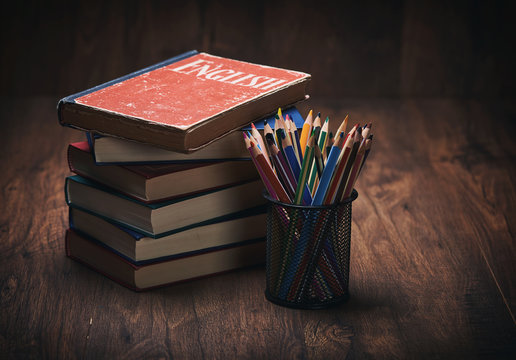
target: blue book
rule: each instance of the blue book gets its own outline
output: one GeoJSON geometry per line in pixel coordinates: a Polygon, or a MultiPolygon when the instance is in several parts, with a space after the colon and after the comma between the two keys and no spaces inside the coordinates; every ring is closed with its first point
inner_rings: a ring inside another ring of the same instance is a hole
{"type": "Polygon", "coordinates": [[[66,201],[68,205],[97,215],[150,237],[159,237],[185,230],[192,227],[220,221],[225,216],[249,209],[264,205],[265,201],[261,194],[263,186],[260,180],[247,182],[232,186],[220,188],[166,201],[149,204],[136,200],[93,181],[77,176],[71,176],[66,179],[65,190],[66,201]]]}
{"type": "MultiPolygon", "coordinates": [[[[97,165],[109,165],[113,164],[124,165],[167,163],[204,162],[215,162],[231,160],[250,160],[249,151],[245,148],[241,131],[250,131],[252,127],[246,126],[239,131],[235,131],[194,152],[187,154],[168,150],[158,147],[146,144],[109,136],[104,136],[92,133],[87,133],[87,138],[93,151],[94,158],[97,165]]],[[[301,128],[304,123],[304,119],[295,107],[291,107],[282,111],[284,115],[288,114],[293,120],[297,127],[301,128]]],[[[271,115],[254,123],[257,129],[263,134],[264,124],[266,120],[274,129],[275,120],[275,116],[271,115]]]]}

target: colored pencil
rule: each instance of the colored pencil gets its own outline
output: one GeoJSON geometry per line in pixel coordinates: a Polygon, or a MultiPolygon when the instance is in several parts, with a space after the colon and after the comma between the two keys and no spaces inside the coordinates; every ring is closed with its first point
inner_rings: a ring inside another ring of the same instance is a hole
{"type": "Polygon", "coordinates": [[[358,176],[359,170],[362,164],[365,152],[365,143],[368,139],[364,139],[357,152],[357,156],[356,157],[347,182],[346,187],[343,194],[342,199],[348,198],[351,194],[354,185],[358,176]]]}
{"type": "Polygon", "coordinates": [[[325,148],[323,153],[325,158],[327,158],[331,150],[332,145],[334,141],[334,137],[333,132],[330,131],[328,134],[328,140],[325,148]]]}
{"type": "Polygon", "coordinates": [[[282,178],[284,187],[292,198],[294,198],[295,190],[297,186],[297,182],[294,177],[290,168],[290,167],[284,158],[283,155],[275,144],[273,143],[272,136],[269,136],[267,139],[269,146],[271,150],[271,156],[276,165],[275,164],[276,171],[280,176],[282,178]]]}
{"type": "MultiPolygon", "coordinates": [[[[345,134],[349,118],[349,115],[346,115],[346,116],[342,122],[341,123],[335,134],[335,140],[339,135],[339,133],[344,132],[345,134]]],[[[343,143],[342,146],[344,145],[343,143]]]]}
{"type": "Polygon", "coordinates": [[[372,123],[369,123],[363,128],[362,133],[363,138],[368,138],[369,135],[371,131],[372,123]]]}
{"type": "Polygon", "coordinates": [[[317,173],[318,178],[320,178],[324,169],[324,162],[322,153],[317,143],[315,144],[314,145],[314,161],[317,173]]]}
{"type": "Polygon", "coordinates": [[[328,141],[329,120],[329,117],[327,117],[324,123],[321,128],[321,133],[318,142],[319,148],[322,150],[324,150],[328,141]]]}
{"type": "Polygon", "coordinates": [[[290,203],[290,200],[283,186],[265,158],[262,152],[258,148],[258,147],[251,144],[251,156],[255,159],[257,168],[261,169],[263,175],[262,179],[264,182],[268,181],[276,193],[278,200],[285,203],[290,203]]]}
{"type": "Polygon", "coordinates": [[[266,146],[261,135],[254,125],[254,123],[251,123],[251,133],[253,137],[257,140],[259,146],[263,153],[266,160],[269,164],[270,165],[272,165],[269,156],[266,146]]]}
{"type": "Polygon", "coordinates": [[[303,156],[300,145],[299,136],[298,130],[293,120],[287,114],[286,119],[287,117],[287,122],[289,122],[289,129],[291,133],[291,136],[294,148],[296,152],[296,155],[300,164],[302,163],[303,156]]]}
{"type": "Polygon", "coordinates": [[[296,190],[296,194],[294,200],[294,204],[299,205],[302,203],[303,194],[305,190],[306,180],[307,182],[308,171],[311,167],[313,159],[313,155],[314,147],[315,140],[313,136],[309,140],[305,151],[305,155],[303,158],[303,163],[301,169],[300,176],[298,177],[298,181],[296,190]]]}
{"type": "Polygon", "coordinates": [[[338,189],[341,183],[342,179],[352,147],[354,135],[354,128],[346,136],[339,158],[337,162],[337,166],[332,178],[325,197],[324,204],[329,205],[334,203],[338,189]]]}
{"type": "Polygon", "coordinates": [[[369,142],[366,142],[366,146],[365,151],[363,162],[359,170],[359,175],[361,171],[367,158],[370,151],[372,145],[373,135],[374,134],[370,134],[368,137],[369,142]]]}
{"type": "Polygon", "coordinates": [[[274,188],[267,177],[266,177],[261,168],[257,163],[255,157],[253,156],[252,147],[255,146],[251,141],[247,134],[244,131],[244,139],[245,145],[249,152],[250,152],[251,158],[268,192],[271,197],[277,200],[279,200],[279,198],[274,188]]]}
{"type": "Polygon", "coordinates": [[[312,125],[313,121],[312,116],[312,110],[310,110],[308,115],[306,118],[302,128],[300,139],[300,144],[303,156],[305,151],[307,142],[312,132],[312,125]]]}
{"type": "Polygon", "coordinates": [[[290,138],[285,132],[280,133],[280,134],[282,138],[282,142],[281,144],[283,148],[283,152],[285,156],[289,163],[293,173],[296,178],[299,178],[300,169],[300,165],[295,154],[290,138]]]}
{"type": "Polygon", "coordinates": [[[353,143],[347,164],[338,190],[336,196],[337,201],[341,201],[345,199],[343,196],[345,191],[346,187],[357,153],[362,140],[361,137],[361,132],[362,128],[359,126],[357,126],[354,135],[353,143]]]}
{"type": "Polygon", "coordinates": [[[316,191],[313,197],[312,204],[310,204],[315,206],[322,205],[325,198],[330,181],[335,169],[341,150],[340,143],[343,139],[343,133],[341,132],[339,137],[335,141],[332,147],[325,167],[321,177],[316,191]]]}
{"type": "MultiPolygon", "coordinates": [[[[320,118],[320,113],[319,113],[314,121],[313,132],[316,135],[315,140],[316,142],[319,146],[321,149],[321,143],[320,141],[322,133],[322,130],[320,118]]],[[[311,192],[313,193],[315,188],[317,179],[318,179],[317,172],[315,164],[312,164],[312,166],[309,173],[308,182],[308,186],[311,192]]],[[[326,135],[324,135],[325,139],[326,135]]],[[[324,142],[324,138],[323,141],[321,142],[324,142]]]]}

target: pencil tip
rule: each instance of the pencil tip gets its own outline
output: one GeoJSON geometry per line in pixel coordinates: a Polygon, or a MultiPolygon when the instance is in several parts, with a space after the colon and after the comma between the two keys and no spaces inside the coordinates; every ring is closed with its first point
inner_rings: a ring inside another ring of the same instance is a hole
{"type": "Polygon", "coordinates": [[[309,112],[310,117],[311,116],[313,111],[312,108],[309,112]]]}
{"type": "Polygon", "coordinates": [[[256,129],[255,125],[253,124],[255,123],[251,123],[251,127],[254,129],[256,129]]]}
{"type": "Polygon", "coordinates": [[[277,121],[279,118],[279,117],[276,113],[275,118],[277,121]]]}
{"type": "Polygon", "coordinates": [[[264,121],[264,125],[267,125],[268,123],[266,119],[264,121]]]}
{"type": "Polygon", "coordinates": [[[319,111],[317,116],[320,117],[321,113],[319,111]]]}
{"type": "Polygon", "coordinates": [[[325,122],[329,122],[329,118],[328,115],[325,121],[325,122]]]}

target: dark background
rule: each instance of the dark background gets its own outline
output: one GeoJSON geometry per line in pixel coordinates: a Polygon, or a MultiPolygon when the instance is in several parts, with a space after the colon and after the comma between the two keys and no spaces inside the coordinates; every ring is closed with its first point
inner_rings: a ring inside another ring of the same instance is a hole
{"type": "Polygon", "coordinates": [[[55,95],[56,99],[90,87],[192,49],[243,60],[307,72],[313,75],[310,93],[313,98],[374,97],[450,97],[488,99],[514,97],[516,93],[514,64],[516,63],[513,12],[508,2],[494,1],[275,1],[91,1],[31,2],[15,1],[1,14],[2,44],[0,94],[20,96],[39,95],[55,95]]]}
{"type": "Polygon", "coordinates": [[[508,1],[240,1],[109,1],[13,2],[3,5],[0,16],[1,37],[0,62],[0,255],[0,358],[51,359],[185,358],[332,359],[411,359],[515,359],[516,349],[516,180],[516,112],[514,12],[508,1]],[[265,268],[259,267],[137,294],[65,257],[64,234],[69,224],[63,188],[68,171],[66,152],[68,143],[85,140],[82,132],[58,126],[56,107],[58,99],[193,49],[217,55],[311,73],[310,100],[299,105],[302,114],[310,108],[340,120],[348,113],[354,122],[373,123],[374,147],[356,187],[360,195],[353,205],[349,301],[340,307],[315,311],[299,311],[276,306],[263,298],[265,268]]]}

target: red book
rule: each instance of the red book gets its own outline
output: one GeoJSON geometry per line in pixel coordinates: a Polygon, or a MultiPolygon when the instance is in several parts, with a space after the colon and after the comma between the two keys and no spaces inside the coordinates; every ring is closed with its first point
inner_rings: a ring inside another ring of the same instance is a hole
{"type": "Polygon", "coordinates": [[[305,87],[311,75],[305,73],[254,64],[192,51],[96,87],[62,99],[57,106],[60,124],[150,144],[167,149],[187,153],[195,150],[251,122],[275,111],[280,108],[305,99],[305,87]]]}
{"type": "Polygon", "coordinates": [[[67,256],[91,268],[126,287],[136,291],[146,290],[171,284],[218,274],[244,267],[265,263],[265,240],[259,239],[240,243],[230,247],[142,265],[136,265],[125,258],[102,246],[91,239],[68,228],[66,235],[65,245],[67,256]]]}
{"type": "Polygon", "coordinates": [[[122,193],[145,203],[151,203],[193,194],[199,192],[236,184],[259,178],[252,162],[248,161],[199,162],[195,163],[139,165],[110,165],[96,166],[87,141],[68,144],[68,163],[71,171],[86,178],[96,181],[122,193]]]}

